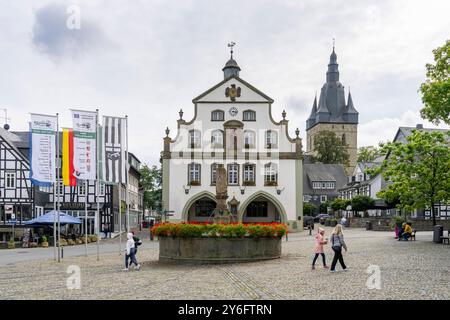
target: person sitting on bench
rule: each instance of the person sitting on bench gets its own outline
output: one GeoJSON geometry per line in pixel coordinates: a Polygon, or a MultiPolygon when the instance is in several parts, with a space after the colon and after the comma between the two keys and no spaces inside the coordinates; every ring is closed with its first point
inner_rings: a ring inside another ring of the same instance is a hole
{"type": "Polygon", "coordinates": [[[403,231],[402,235],[403,239],[407,241],[411,236],[412,232],[412,230],[411,226],[407,223],[403,223],[403,231]]]}

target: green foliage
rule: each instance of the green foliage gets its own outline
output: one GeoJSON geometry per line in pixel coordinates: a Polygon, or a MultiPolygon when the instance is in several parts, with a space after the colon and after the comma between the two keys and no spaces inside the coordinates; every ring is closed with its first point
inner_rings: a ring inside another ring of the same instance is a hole
{"type": "Polygon", "coordinates": [[[421,116],[438,125],[442,121],[450,125],[450,42],[448,39],[444,45],[433,50],[435,64],[426,64],[427,72],[427,80],[421,84],[420,91],[422,95],[422,102],[424,103],[424,107],[421,111],[421,116]]]}
{"type": "MultiPolygon", "coordinates": [[[[412,134],[407,137],[407,143],[403,144],[398,142],[384,144],[383,149],[387,152],[388,156],[377,170],[382,173],[385,180],[389,182],[386,188],[381,191],[376,195],[391,202],[395,200],[398,208],[408,211],[412,211],[416,209],[429,207],[433,208],[435,203],[440,202],[446,203],[450,201],[450,150],[449,146],[450,136],[450,132],[430,132],[414,130],[412,134]]],[[[436,224],[435,215],[432,211],[433,224],[436,224]]]]}
{"type": "Polygon", "coordinates": [[[318,208],[317,206],[311,203],[307,202],[305,202],[303,206],[303,214],[307,216],[312,216],[317,212],[318,208]]]}
{"type": "Polygon", "coordinates": [[[211,224],[189,223],[163,223],[153,227],[151,231],[154,236],[165,237],[196,238],[237,238],[250,237],[254,238],[281,237],[287,233],[287,229],[286,225],[277,223],[263,224],[243,224],[239,223],[227,224],[211,224]]]}
{"type": "Polygon", "coordinates": [[[321,203],[319,209],[320,213],[326,213],[324,214],[328,213],[328,207],[330,207],[331,203],[330,201],[326,201],[321,203]]]}
{"type": "Polygon", "coordinates": [[[48,240],[46,236],[44,234],[41,239],[42,239],[42,242],[48,242],[48,240]]]}
{"type": "Polygon", "coordinates": [[[335,133],[331,131],[326,130],[318,133],[314,136],[314,148],[317,153],[317,155],[313,157],[314,162],[319,162],[327,164],[341,164],[348,165],[349,161],[349,155],[347,151],[347,144],[344,143],[341,138],[337,137],[335,133]]]}
{"type": "Polygon", "coordinates": [[[162,169],[153,164],[152,168],[145,164],[140,169],[141,176],[140,181],[140,185],[144,190],[144,209],[160,209],[162,196],[162,169]]]}
{"type": "Polygon", "coordinates": [[[353,211],[365,211],[374,207],[374,199],[368,196],[362,195],[357,195],[351,199],[351,206],[353,211]]]}
{"type": "Polygon", "coordinates": [[[364,163],[371,162],[381,155],[380,149],[376,147],[372,146],[368,146],[366,147],[362,147],[358,148],[357,157],[357,162],[362,162],[364,163]]]}
{"type": "Polygon", "coordinates": [[[336,198],[331,202],[331,206],[333,210],[346,210],[347,206],[351,204],[351,201],[346,199],[336,198]]]}

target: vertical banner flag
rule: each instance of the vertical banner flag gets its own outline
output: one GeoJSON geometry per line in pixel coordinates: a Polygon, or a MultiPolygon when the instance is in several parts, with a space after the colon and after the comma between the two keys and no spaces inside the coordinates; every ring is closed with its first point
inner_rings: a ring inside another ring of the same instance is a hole
{"type": "Polygon", "coordinates": [[[73,130],[73,139],[74,155],[73,164],[76,178],[83,180],[96,180],[96,135],[97,133],[96,122],[97,113],[86,111],[72,110],[73,130]]]}
{"type": "Polygon", "coordinates": [[[74,175],[73,156],[74,158],[73,139],[73,129],[63,129],[62,142],[62,172],[63,184],[66,186],[76,186],[76,179],[74,175]]]}
{"type": "Polygon", "coordinates": [[[102,141],[105,148],[102,157],[103,163],[103,167],[102,171],[103,175],[102,180],[106,183],[127,183],[126,166],[127,161],[126,154],[127,147],[126,144],[126,118],[103,116],[102,141]]]}
{"type": "Polygon", "coordinates": [[[56,181],[56,144],[55,140],[56,134],[56,116],[49,115],[31,114],[30,135],[31,149],[30,147],[31,169],[31,180],[34,185],[49,186],[56,181]]]}

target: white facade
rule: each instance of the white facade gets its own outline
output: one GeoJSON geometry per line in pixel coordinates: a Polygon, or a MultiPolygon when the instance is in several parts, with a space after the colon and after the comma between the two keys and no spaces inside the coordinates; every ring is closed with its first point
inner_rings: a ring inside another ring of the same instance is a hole
{"type": "Polygon", "coordinates": [[[174,212],[170,219],[176,221],[212,221],[211,205],[215,200],[215,185],[212,171],[215,164],[223,164],[227,170],[228,182],[228,202],[237,203],[231,210],[236,209],[235,216],[236,221],[251,222],[268,222],[279,221],[288,223],[291,230],[300,230],[302,226],[302,181],[302,163],[301,140],[298,136],[293,139],[288,136],[288,123],[284,113],[282,121],[276,121],[272,118],[271,107],[273,100],[234,74],[193,100],[195,111],[194,118],[189,121],[184,120],[181,113],[178,122],[178,131],[173,139],[168,136],[164,139],[163,168],[163,209],[174,212]],[[200,208],[199,200],[210,201],[205,209],[200,208]],[[239,93],[233,99],[227,93],[234,89],[239,93]]]}

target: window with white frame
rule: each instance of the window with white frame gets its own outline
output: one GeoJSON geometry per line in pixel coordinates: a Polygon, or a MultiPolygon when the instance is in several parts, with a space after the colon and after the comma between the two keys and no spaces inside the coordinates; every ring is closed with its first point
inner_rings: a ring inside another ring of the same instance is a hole
{"type": "Polygon", "coordinates": [[[244,140],[245,148],[255,148],[255,136],[256,136],[254,131],[249,130],[245,130],[244,133],[244,140]]]}
{"type": "Polygon", "coordinates": [[[59,180],[58,185],[58,189],[59,195],[63,195],[64,193],[64,185],[61,180],[60,182],[59,180]]]}
{"type": "Polygon", "coordinates": [[[228,164],[227,169],[228,167],[228,185],[238,185],[239,181],[239,165],[237,164],[228,164]]]}
{"type": "Polygon", "coordinates": [[[214,110],[213,112],[212,110],[211,117],[211,121],[224,121],[224,111],[220,110],[214,110]]]}
{"type": "Polygon", "coordinates": [[[244,183],[255,183],[255,164],[251,164],[247,163],[243,165],[243,179],[244,183]]]}
{"type": "Polygon", "coordinates": [[[87,195],[86,194],[86,189],[84,184],[80,185],[78,187],[78,195],[83,196],[87,195]]]}
{"type": "Polygon", "coordinates": [[[327,195],[321,195],[320,198],[320,202],[323,203],[327,201],[327,195]]]}
{"type": "Polygon", "coordinates": [[[215,185],[217,181],[217,173],[218,165],[217,163],[213,163],[211,166],[211,185],[215,185]]]}
{"type": "Polygon", "coordinates": [[[100,196],[104,196],[105,194],[105,184],[101,182],[99,184],[99,194],[100,196]]]}
{"type": "Polygon", "coordinates": [[[211,136],[211,144],[212,148],[223,148],[223,131],[221,130],[213,130],[211,136]]]}
{"type": "Polygon", "coordinates": [[[256,121],[256,112],[252,110],[247,110],[243,112],[243,121],[256,121]]]}
{"type": "Polygon", "coordinates": [[[190,130],[189,133],[189,147],[194,148],[200,148],[201,146],[201,132],[198,130],[190,130]]]}
{"type": "Polygon", "coordinates": [[[277,170],[277,165],[274,163],[269,163],[264,166],[264,180],[266,185],[272,185],[277,183],[277,175],[278,177],[277,170]]]}
{"type": "Polygon", "coordinates": [[[314,189],[335,189],[335,182],[318,182],[316,181],[312,183],[313,190],[314,189]]]}
{"type": "Polygon", "coordinates": [[[201,165],[198,163],[192,163],[188,165],[188,183],[191,184],[200,184],[201,174],[201,165]]]}
{"type": "Polygon", "coordinates": [[[278,140],[278,135],[276,131],[272,130],[268,130],[265,134],[266,148],[270,148],[272,149],[277,148],[278,140]]]}
{"type": "Polygon", "coordinates": [[[5,188],[10,189],[12,189],[16,188],[16,173],[14,172],[6,172],[5,175],[5,188]]]}

